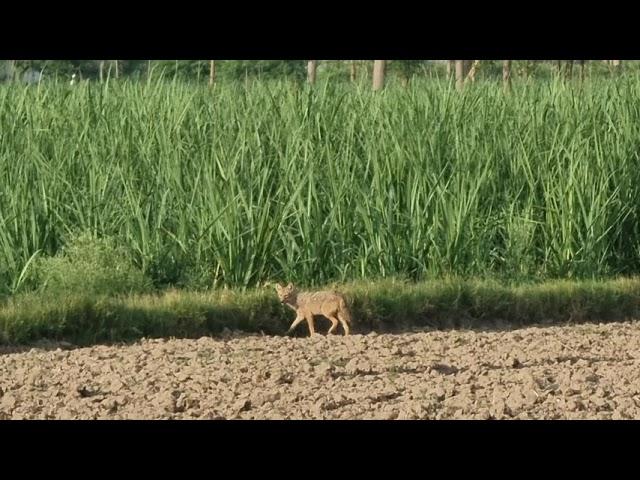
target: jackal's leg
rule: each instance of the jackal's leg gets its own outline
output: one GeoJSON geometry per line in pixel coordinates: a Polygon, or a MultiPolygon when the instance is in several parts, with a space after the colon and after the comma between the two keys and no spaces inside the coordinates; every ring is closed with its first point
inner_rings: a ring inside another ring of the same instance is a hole
{"type": "Polygon", "coordinates": [[[339,322],[338,321],[334,316],[331,316],[327,315],[327,318],[331,321],[332,325],[329,330],[328,329],[327,335],[331,334],[335,331],[337,327],[339,322]]]}
{"type": "Polygon", "coordinates": [[[287,332],[286,331],[287,334],[291,332],[294,328],[304,320],[305,320],[305,317],[303,316],[298,315],[291,325],[287,332]]]}
{"type": "Polygon", "coordinates": [[[345,332],[345,335],[349,335],[350,333],[349,326],[348,324],[341,313],[338,313],[338,317],[342,325],[345,332]]]}
{"type": "Polygon", "coordinates": [[[306,317],[306,319],[308,324],[310,335],[314,335],[315,334],[314,321],[313,315],[310,315],[306,317]]]}

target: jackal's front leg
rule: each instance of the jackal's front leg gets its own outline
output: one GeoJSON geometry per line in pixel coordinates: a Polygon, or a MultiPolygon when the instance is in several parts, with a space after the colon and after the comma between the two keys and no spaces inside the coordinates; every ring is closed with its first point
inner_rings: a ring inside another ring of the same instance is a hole
{"type": "Polygon", "coordinates": [[[311,314],[306,317],[306,318],[308,325],[310,336],[314,336],[315,334],[314,319],[312,314],[311,314]]]}
{"type": "Polygon", "coordinates": [[[287,330],[286,334],[288,334],[292,332],[298,324],[300,324],[304,319],[305,321],[305,317],[300,315],[297,315],[295,319],[288,330],[287,330]]]}

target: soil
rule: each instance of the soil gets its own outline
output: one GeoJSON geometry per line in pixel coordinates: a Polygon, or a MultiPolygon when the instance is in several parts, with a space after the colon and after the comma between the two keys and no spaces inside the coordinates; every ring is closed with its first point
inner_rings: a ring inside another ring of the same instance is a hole
{"type": "Polygon", "coordinates": [[[437,331],[396,334],[338,335],[301,338],[235,335],[230,333],[226,338],[174,339],[144,339],[132,345],[107,346],[101,345],[85,348],[34,348],[20,352],[0,351],[0,419],[635,419],[640,418],[640,322],[531,328],[508,331],[437,331]]]}

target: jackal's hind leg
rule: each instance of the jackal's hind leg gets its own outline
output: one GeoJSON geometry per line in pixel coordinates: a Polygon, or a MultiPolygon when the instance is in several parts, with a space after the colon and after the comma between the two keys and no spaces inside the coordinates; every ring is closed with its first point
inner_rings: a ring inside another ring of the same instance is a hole
{"type": "Polygon", "coordinates": [[[343,315],[340,313],[338,313],[338,317],[342,325],[345,332],[345,335],[349,335],[350,333],[350,331],[348,323],[345,319],[343,315]]]}
{"type": "Polygon", "coordinates": [[[327,315],[327,317],[331,322],[332,324],[330,328],[327,333],[327,335],[329,335],[333,333],[336,329],[338,325],[339,322],[338,321],[334,316],[331,316],[327,315]]]}

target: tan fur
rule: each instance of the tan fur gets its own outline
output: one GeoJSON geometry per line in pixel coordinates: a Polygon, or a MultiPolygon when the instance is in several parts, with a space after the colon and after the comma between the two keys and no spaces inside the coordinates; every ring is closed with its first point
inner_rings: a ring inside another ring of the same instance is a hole
{"type": "Polygon", "coordinates": [[[286,286],[276,285],[276,291],[281,302],[287,305],[296,312],[296,317],[286,334],[291,332],[296,326],[304,320],[307,321],[311,336],[315,333],[314,322],[314,315],[322,315],[331,321],[332,325],[327,334],[333,333],[340,322],[347,336],[350,332],[351,316],[346,304],[344,297],[339,293],[334,291],[300,292],[290,283],[286,286]]]}

